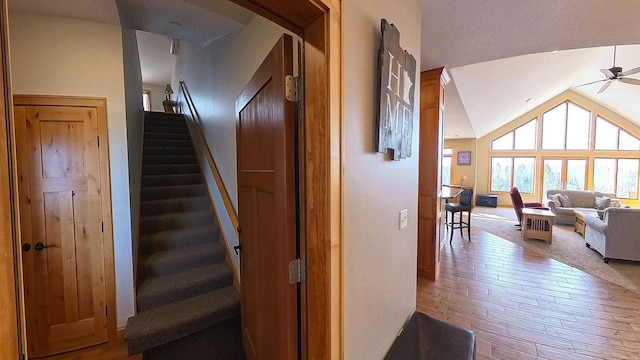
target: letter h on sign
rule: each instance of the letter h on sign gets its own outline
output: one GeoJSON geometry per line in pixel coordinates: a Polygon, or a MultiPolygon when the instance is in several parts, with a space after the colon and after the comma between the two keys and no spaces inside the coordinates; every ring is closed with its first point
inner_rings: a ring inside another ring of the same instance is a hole
{"type": "Polygon", "coordinates": [[[382,32],[382,39],[379,54],[379,107],[376,130],[378,143],[377,151],[383,153],[391,152],[392,159],[397,160],[411,156],[412,134],[413,130],[414,98],[416,67],[416,61],[414,57],[400,47],[399,40],[400,34],[395,26],[382,18],[381,22],[382,32]]]}

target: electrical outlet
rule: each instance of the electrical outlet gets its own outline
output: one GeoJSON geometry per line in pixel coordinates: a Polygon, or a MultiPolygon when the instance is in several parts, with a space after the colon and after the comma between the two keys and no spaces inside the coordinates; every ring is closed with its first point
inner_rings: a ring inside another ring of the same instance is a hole
{"type": "Polygon", "coordinates": [[[400,222],[399,226],[401,230],[402,229],[405,228],[408,224],[408,209],[404,209],[400,211],[399,222],[400,222]]]}

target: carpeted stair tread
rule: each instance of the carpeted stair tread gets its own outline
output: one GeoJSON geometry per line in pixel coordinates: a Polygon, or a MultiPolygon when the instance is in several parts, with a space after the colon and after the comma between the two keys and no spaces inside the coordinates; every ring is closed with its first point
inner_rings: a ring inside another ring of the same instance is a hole
{"type": "Polygon", "coordinates": [[[145,131],[144,136],[144,140],[151,139],[157,139],[180,140],[190,140],[190,134],[186,133],[178,133],[156,132],[150,132],[145,131]]]}
{"type": "Polygon", "coordinates": [[[195,155],[148,155],[144,154],[143,157],[143,165],[160,165],[183,164],[199,164],[195,155]]]}
{"type": "Polygon", "coordinates": [[[147,254],[157,251],[165,251],[204,244],[219,240],[219,228],[215,225],[210,225],[191,228],[182,228],[178,229],[161,231],[153,233],[142,235],[139,240],[139,251],[140,255],[147,254]]]}
{"type": "Polygon", "coordinates": [[[215,264],[186,270],[178,273],[146,279],[138,288],[136,295],[138,311],[145,311],[174,302],[180,301],[190,297],[197,296],[221,288],[232,285],[233,281],[233,272],[224,260],[215,264]]]}
{"type": "Polygon", "coordinates": [[[144,128],[145,131],[157,133],[179,133],[188,134],[188,128],[185,126],[179,126],[179,127],[167,125],[150,125],[146,124],[144,128]]]}
{"type": "Polygon", "coordinates": [[[217,323],[230,318],[239,314],[240,308],[240,301],[239,294],[232,285],[224,288],[174,303],[139,313],[135,316],[128,319],[125,337],[130,354],[135,354],[207,328],[217,323]]]}
{"type": "Polygon", "coordinates": [[[150,175],[173,174],[200,174],[200,168],[198,164],[161,164],[157,165],[143,165],[142,175],[150,175]]]}
{"type": "Polygon", "coordinates": [[[190,268],[210,265],[223,260],[226,254],[226,249],[217,241],[214,243],[210,243],[158,252],[153,253],[149,255],[142,255],[140,258],[140,264],[142,268],[141,278],[144,279],[156,276],[168,275],[186,270],[190,268]]]}
{"type": "Polygon", "coordinates": [[[184,212],[170,213],[158,215],[140,216],[140,234],[146,234],[165,230],[176,229],[182,227],[189,227],[204,226],[212,224],[214,220],[214,215],[209,209],[207,210],[184,212]]]}
{"type": "Polygon", "coordinates": [[[166,147],[144,147],[143,152],[144,155],[193,155],[194,151],[193,147],[170,147],[172,148],[166,147]]]}
{"type": "Polygon", "coordinates": [[[230,318],[205,329],[168,343],[143,352],[143,360],[174,360],[178,359],[199,360],[245,360],[246,356],[242,347],[241,332],[241,321],[239,316],[230,318]]]}
{"type": "Polygon", "coordinates": [[[184,197],[201,196],[206,194],[206,189],[204,184],[192,184],[190,185],[169,186],[149,187],[145,187],[141,189],[141,201],[151,200],[184,197]]]}
{"type": "Polygon", "coordinates": [[[142,175],[142,186],[145,187],[170,186],[175,185],[180,185],[199,184],[203,182],[203,179],[201,173],[197,173],[193,174],[176,174],[154,175],[142,175]]]}
{"type": "Polygon", "coordinates": [[[187,123],[183,120],[162,119],[158,119],[151,117],[153,118],[149,118],[145,119],[145,126],[157,126],[178,127],[185,127],[187,123]]]}
{"type": "Polygon", "coordinates": [[[188,197],[141,201],[141,209],[140,214],[143,216],[163,214],[177,212],[192,211],[196,211],[209,209],[210,201],[207,196],[198,196],[196,197],[188,197]]]}
{"type": "Polygon", "coordinates": [[[144,141],[144,147],[168,147],[172,148],[179,147],[192,147],[192,143],[190,139],[189,140],[159,139],[148,139],[144,141]]]}

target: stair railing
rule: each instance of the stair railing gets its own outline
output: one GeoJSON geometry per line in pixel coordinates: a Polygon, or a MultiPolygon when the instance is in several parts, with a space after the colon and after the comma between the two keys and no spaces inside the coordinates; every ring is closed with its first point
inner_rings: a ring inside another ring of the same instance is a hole
{"type": "MultiPolygon", "coordinates": [[[[194,104],[193,100],[184,81],[179,81],[180,89],[185,103],[190,114],[192,126],[190,128],[197,139],[203,152],[219,191],[227,214],[230,220],[234,232],[233,236],[237,242],[238,237],[239,226],[237,212],[232,203],[229,194],[221,176],[208,144],[201,129],[202,123],[201,119],[194,104]]],[[[230,256],[234,258],[231,253],[232,247],[238,256],[237,250],[239,246],[232,246],[229,237],[225,235],[225,226],[220,223],[222,233],[225,238],[230,256]]],[[[239,281],[239,262],[234,261],[234,269],[236,273],[235,281],[239,281]]],[[[184,109],[180,108],[181,111],[184,115],[184,109]]]]}

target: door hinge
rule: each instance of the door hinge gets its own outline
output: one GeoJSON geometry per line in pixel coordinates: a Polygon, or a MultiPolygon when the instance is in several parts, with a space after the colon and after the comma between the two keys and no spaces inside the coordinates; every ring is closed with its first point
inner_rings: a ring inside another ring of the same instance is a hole
{"type": "Polygon", "coordinates": [[[98,148],[100,145],[100,140],[98,135],[97,137],[97,144],[98,148]]]}
{"type": "Polygon", "coordinates": [[[299,259],[292,260],[289,264],[289,284],[302,283],[306,283],[306,263],[298,258],[299,259]]]}
{"type": "Polygon", "coordinates": [[[101,231],[104,232],[104,222],[101,222],[101,231]]]}
{"type": "Polygon", "coordinates": [[[286,99],[293,102],[297,102],[301,101],[302,97],[302,77],[298,76],[286,75],[285,80],[285,93],[286,99]]]}

